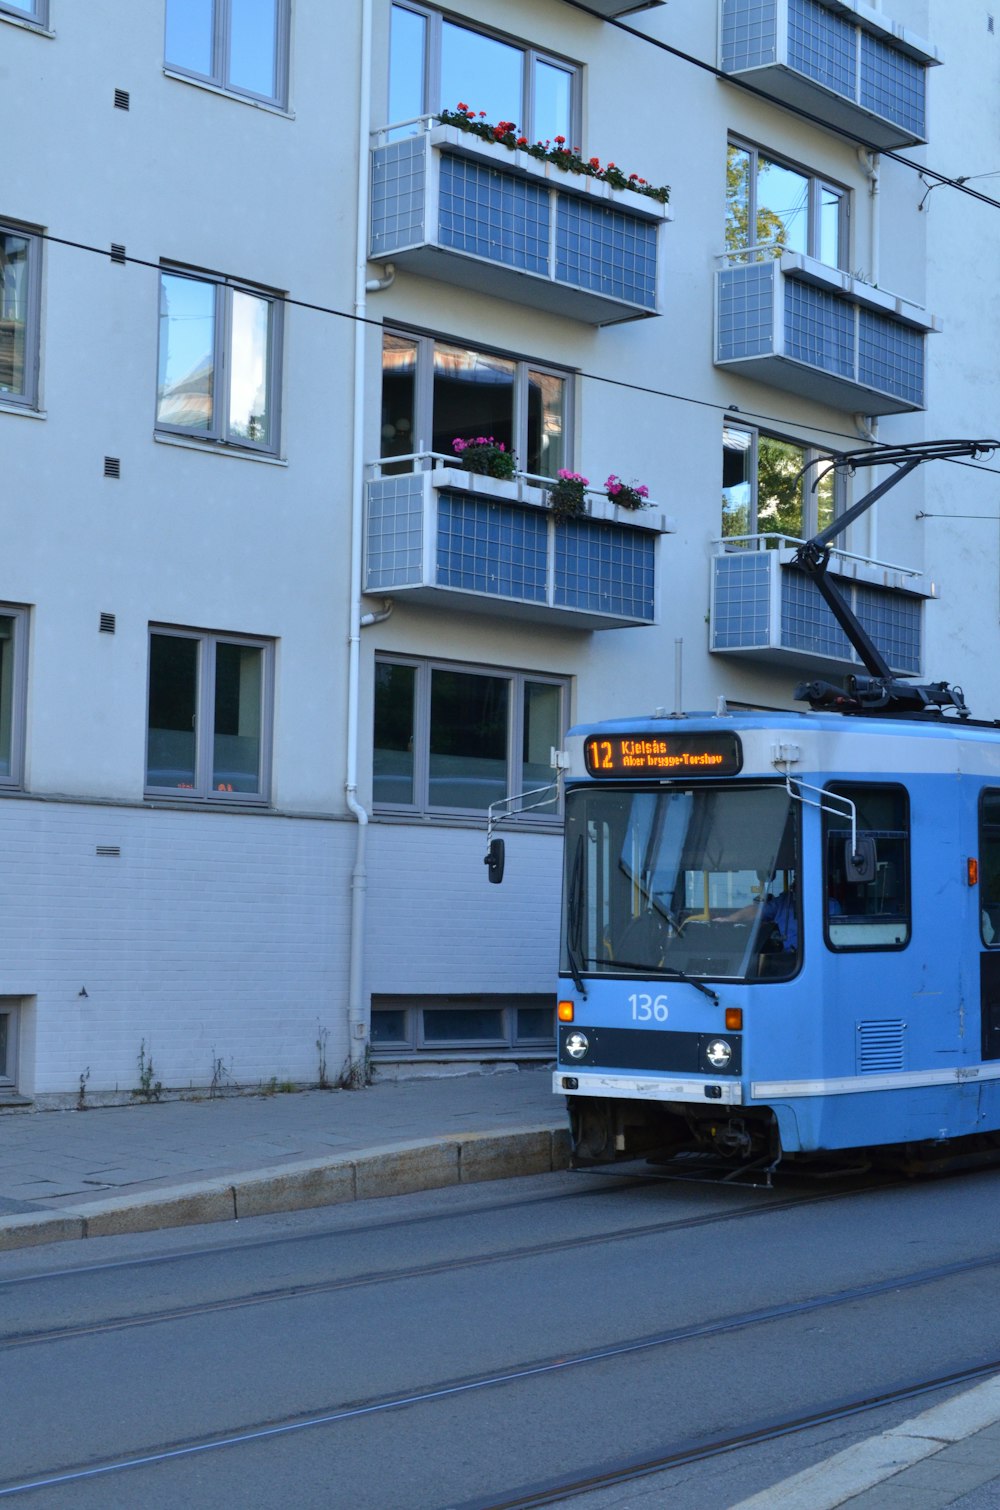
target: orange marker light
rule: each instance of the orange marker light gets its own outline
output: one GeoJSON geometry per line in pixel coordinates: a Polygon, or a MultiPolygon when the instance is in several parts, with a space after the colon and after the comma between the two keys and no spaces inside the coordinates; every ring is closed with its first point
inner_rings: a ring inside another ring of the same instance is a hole
{"type": "Polygon", "coordinates": [[[574,1019],[574,1004],[572,1000],[563,1000],[558,1003],[557,1011],[558,1021],[566,1023],[571,1023],[574,1019]]]}
{"type": "Polygon", "coordinates": [[[970,856],[967,861],[967,867],[968,885],[971,887],[976,885],[978,881],[978,859],[970,856]]]}
{"type": "Polygon", "coordinates": [[[734,1008],[727,1008],[725,1012],[725,1026],[728,1031],[738,1031],[742,1030],[743,1024],[743,1016],[742,1009],[734,1008]]]}

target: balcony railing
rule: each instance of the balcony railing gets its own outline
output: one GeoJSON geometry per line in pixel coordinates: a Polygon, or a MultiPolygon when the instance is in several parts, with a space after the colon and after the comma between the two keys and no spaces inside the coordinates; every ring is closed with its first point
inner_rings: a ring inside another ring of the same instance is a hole
{"type": "MultiPolygon", "coordinates": [[[[791,564],[798,540],[787,535],[762,534],[717,540],[712,561],[710,650],[804,670],[857,670],[861,662],[811,579],[791,564]]],[[[933,585],[924,583],[921,572],[832,549],[829,570],[861,622],[898,675],[921,675],[924,601],[937,595],[933,585]]]]}
{"type": "Polygon", "coordinates": [[[925,406],[925,340],[928,332],[940,328],[937,321],[916,305],[808,257],[773,246],[760,246],[721,255],[716,288],[716,365],[729,367],[741,374],[846,411],[877,415],[919,410],[925,406]]]}
{"type": "Polygon", "coordinates": [[[496,146],[453,126],[434,125],[433,117],[376,132],[372,150],[371,260],[383,260],[433,278],[596,325],[657,315],[661,280],[659,246],[660,227],[669,217],[668,207],[644,195],[615,189],[596,179],[567,173],[522,151],[496,146]],[[414,134],[397,136],[405,128],[414,134]]]}
{"type": "Polygon", "coordinates": [[[720,42],[720,69],[742,79],[780,103],[808,111],[827,123],[857,135],[880,151],[927,141],[926,68],[941,62],[937,49],[861,0],[723,0],[720,42]]]}
{"type": "Polygon", "coordinates": [[[655,622],[658,539],[674,526],[656,506],[632,513],[593,495],[588,501],[588,515],[556,524],[548,507],[545,480],[521,475],[509,482],[468,472],[431,453],[372,464],[366,499],[364,590],[448,608],[527,619],[587,630],[649,624],[655,622]],[[387,474],[390,468],[413,465],[417,470],[387,474]]]}

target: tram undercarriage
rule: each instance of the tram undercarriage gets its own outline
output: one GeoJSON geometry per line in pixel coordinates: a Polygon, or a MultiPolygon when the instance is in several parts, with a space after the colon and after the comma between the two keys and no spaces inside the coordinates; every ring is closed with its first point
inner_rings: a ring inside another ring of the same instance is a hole
{"type": "Polygon", "coordinates": [[[766,1184],[778,1167],[817,1174],[857,1174],[872,1170],[915,1178],[949,1174],[962,1170],[996,1166],[1000,1161],[1000,1132],[987,1132],[961,1137],[851,1149],[819,1150],[808,1154],[783,1152],[776,1118],[768,1108],[737,1115],[721,1114],[697,1105],[572,1096],[567,1098],[571,1135],[571,1169],[584,1170],[639,1160],[666,1172],[671,1165],[691,1171],[690,1156],[709,1158],[702,1177],[726,1181],[756,1172],[766,1173],[766,1184]]]}

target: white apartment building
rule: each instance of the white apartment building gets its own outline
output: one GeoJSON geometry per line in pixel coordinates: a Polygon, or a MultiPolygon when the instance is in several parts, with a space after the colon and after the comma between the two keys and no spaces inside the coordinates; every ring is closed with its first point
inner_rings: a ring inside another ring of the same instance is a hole
{"type": "MultiPolygon", "coordinates": [[[[453,0],[0,0],[0,68],[9,128],[0,187],[0,491],[7,534],[0,564],[0,814],[5,842],[0,970],[0,1097],[42,1105],[139,1089],[336,1081],[348,1069],[551,1057],[561,867],[559,798],[519,799],[552,779],[551,758],[573,721],[730,701],[791,708],[797,680],[845,677],[858,661],[790,553],[883,474],[805,487],[795,476],[816,455],[869,445],[995,434],[1000,168],[1000,24],[979,0],[453,0]],[[506,880],[491,887],[483,863],[488,805],[509,799],[506,880]],[[585,516],[555,520],[547,488],[561,468],[589,479],[585,516]],[[503,445],[512,476],[477,474],[460,447],[481,437],[503,445]],[[607,477],[648,488],[647,507],[629,512],[606,496],[607,477]]],[[[999,462],[923,466],[838,541],[832,570],[898,672],[960,683],[977,717],[1000,715],[999,462]]]]}

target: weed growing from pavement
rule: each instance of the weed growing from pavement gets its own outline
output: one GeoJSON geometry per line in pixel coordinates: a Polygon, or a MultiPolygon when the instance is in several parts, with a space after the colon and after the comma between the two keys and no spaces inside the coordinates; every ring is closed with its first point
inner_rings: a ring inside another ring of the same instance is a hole
{"type": "Polygon", "coordinates": [[[134,1098],[141,1099],[147,1102],[160,1100],[163,1090],[162,1083],[155,1078],[155,1072],[151,1050],[147,1057],[144,1038],[141,1042],[137,1063],[139,1085],[130,1093],[134,1098]]]}
{"type": "Polygon", "coordinates": [[[86,1070],[79,1075],[79,1088],[77,1100],[77,1110],[82,1111],[86,1109],[86,1089],[90,1076],[90,1067],[88,1066],[86,1070]]]}

